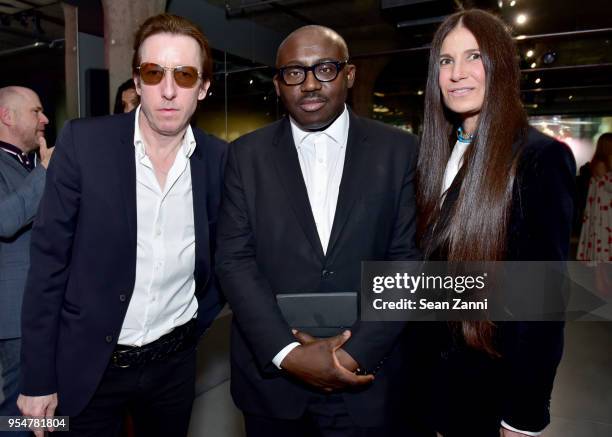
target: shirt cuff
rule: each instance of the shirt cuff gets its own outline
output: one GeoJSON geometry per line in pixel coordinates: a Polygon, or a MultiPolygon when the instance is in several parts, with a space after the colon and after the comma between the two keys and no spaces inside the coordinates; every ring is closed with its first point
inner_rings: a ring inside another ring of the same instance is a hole
{"type": "Polygon", "coordinates": [[[298,342],[293,342],[286,346],[279,352],[276,354],[272,360],[273,364],[279,369],[281,369],[281,364],[285,357],[296,347],[300,345],[300,343],[298,342]]]}
{"type": "Polygon", "coordinates": [[[530,436],[538,436],[542,434],[542,431],[537,432],[529,431],[525,431],[517,429],[511,426],[503,420],[501,422],[501,426],[511,431],[512,431],[524,434],[530,436]]]}

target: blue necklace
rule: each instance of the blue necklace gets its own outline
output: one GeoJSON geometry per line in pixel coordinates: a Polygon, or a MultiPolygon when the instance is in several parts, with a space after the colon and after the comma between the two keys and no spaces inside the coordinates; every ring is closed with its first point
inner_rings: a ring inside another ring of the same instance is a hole
{"type": "Polygon", "coordinates": [[[465,136],[463,136],[463,131],[462,127],[459,127],[457,131],[457,138],[459,142],[464,143],[470,143],[472,140],[474,135],[473,134],[465,136]]]}

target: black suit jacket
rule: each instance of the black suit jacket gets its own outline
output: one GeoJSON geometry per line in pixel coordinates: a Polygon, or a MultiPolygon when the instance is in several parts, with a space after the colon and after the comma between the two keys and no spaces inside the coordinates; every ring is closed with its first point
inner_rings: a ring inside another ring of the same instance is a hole
{"type": "MultiPolygon", "coordinates": [[[[137,232],[135,155],[133,141],[135,112],[128,114],[97,118],[72,120],[61,132],[47,175],[47,182],[32,234],[31,267],[24,297],[22,324],[22,393],[29,395],[59,394],[59,407],[63,414],[76,415],[82,410],[95,391],[116,344],[134,287],[136,263],[136,240],[137,232]]],[[[190,159],[192,183],[195,232],[195,277],[198,302],[198,326],[201,334],[220,310],[221,302],[212,271],[212,252],[226,151],[225,143],[194,128],[197,145],[190,159]]]]}
{"type": "MultiPolygon", "coordinates": [[[[398,260],[417,259],[420,255],[415,245],[415,213],[414,180],[417,149],[414,136],[380,123],[358,117],[351,113],[346,154],[337,207],[327,253],[324,255],[311,210],[288,118],[236,140],[230,147],[223,199],[219,220],[217,270],[221,284],[234,313],[232,337],[232,394],[237,405],[247,413],[278,418],[297,418],[304,412],[311,392],[309,388],[290,379],[270,361],[284,347],[295,340],[276,303],[275,294],[285,292],[343,292],[360,290],[361,260],[398,260]]],[[[344,347],[365,369],[373,369],[384,361],[371,387],[344,396],[351,415],[356,423],[365,426],[381,426],[385,419],[390,381],[399,370],[396,351],[403,324],[365,323],[357,322],[352,328],[352,336],[344,347]]]]}
{"type": "MultiPolygon", "coordinates": [[[[438,431],[478,436],[496,435],[502,419],[515,428],[526,431],[541,431],[549,422],[550,395],[557,366],[561,358],[563,346],[563,322],[502,322],[497,324],[496,346],[503,358],[494,360],[487,355],[468,348],[457,335],[452,335],[446,324],[421,324],[409,333],[414,344],[420,343],[419,353],[423,358],[421,372],[433,371],[422,388],[426,397],[433,393],[431,409],[438,431]]],[[[531,127],[513,146],[520,154],[509,220],[507,251],[506,259],[513,261],[562,261],[568,258],[573,208],[574,177],[576,168],[573,156],[568,147],[531,127]]],[[[459,175],[449,189],[441,209],[441,218],[434,231],[426,239],[433,247],[431,259],[445,259],[447,251],[445,244],[440,238],[450,218],[450,213],[459,196],[461,181],[459,175]]]]}

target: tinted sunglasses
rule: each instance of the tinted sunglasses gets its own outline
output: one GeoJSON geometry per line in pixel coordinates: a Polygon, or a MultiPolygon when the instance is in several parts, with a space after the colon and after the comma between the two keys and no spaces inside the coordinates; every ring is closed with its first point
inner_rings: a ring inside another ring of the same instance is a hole
{"type": "Polygon", "coordinates": [[[166,67],[153,63],[142,63],[137,69],[140,77],[144,84],[149,85],[156,85],[160,83],[164,77],[165,71],[171,71],[177,86],[184,88],[191,88],[195,86],[200,76],[200,74],[196,68],[191,66],[186,66],[166,67]]]}

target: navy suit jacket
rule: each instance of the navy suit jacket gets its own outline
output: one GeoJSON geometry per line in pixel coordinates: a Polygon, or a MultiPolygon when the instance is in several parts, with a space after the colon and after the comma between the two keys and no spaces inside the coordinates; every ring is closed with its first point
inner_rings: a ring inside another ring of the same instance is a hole
{"type": "MultiPolygon", "coordinates": [[[[22,320],[22,393],[29,395],[42,395],[58,392],[61,414],[76,415],[81,411],[92,396],[101,378],[116,344],[134,287],[136,263],[136,242],[137,230],[135,156],[133,141],[135,111],[129,114],[76,120],[67,123],[59,137],[47,176],[47,183],[33,230],[31,254],[31,268],[24,297],[22,320]]],[[[218,205],[220,201],[222,176],[227,144],[194,128],[197,145],[190,159],[195,231],[195,277],[198,302],[198,326],[201,333],[214,319],[222,304],[213,276],[212,259],[218,205]]]]}
{"type": "MultiPolygon", "coordinates": [[[[276,303],[275,295],[284,292],[344,292],[360,290],[361,260],[403,260],[418,259],[420,255],[415,243],[416,215],[414,183],[417,149],[415,136],[381,123],[351,115],[345,161],[336,211],[327,252],[323,252],[310,206],[288,118],[237,139],[230,147],[223,200],[219,221],[217,270],[221,284],[234,313],[231,352],[232,374],[231,389],[235,402],[245,413],[284,419],[296,418],[304,413],[312,393],[312,389],[292,379],[273,365],[272,359],[282,348],[295,340],[276,303]]],[[[371,323],[358,321],[352,328],[352,338],[343,346],[364,369],[378,370],[374,384],[343,395],[354,423],[364,427],[383,426],[388,419],[392,403],[390,394],[394,380],[401,371],[400,355],[402,323],[371,323]]]]}
{"type": "Polygon", "coordinates": [[[30,173],[12,157],[7,153],[0,151],[0,301],[0,339],[7,339],[20,337],[20,320],[22,300],[29,264],[30,239],[32,224],[45,184],[45,170],[41,165],[30,173]]]}

